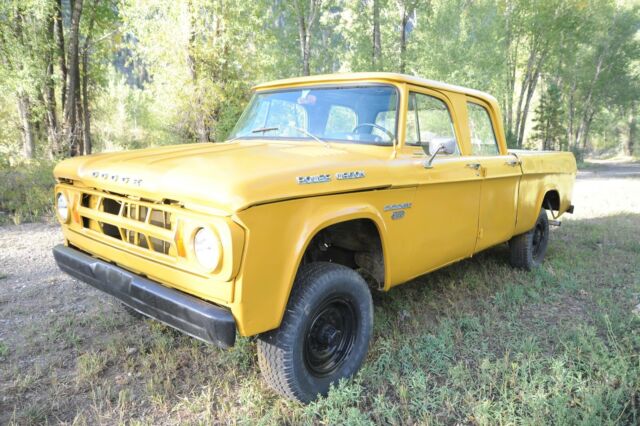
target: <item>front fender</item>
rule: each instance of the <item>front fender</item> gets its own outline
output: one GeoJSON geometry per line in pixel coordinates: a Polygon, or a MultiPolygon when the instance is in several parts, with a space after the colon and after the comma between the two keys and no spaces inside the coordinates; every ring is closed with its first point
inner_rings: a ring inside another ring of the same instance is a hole
{"type": "MultiPolygon", "coordinates": [[[[238,213],[234,219],[246,229],[247,239],[243,256],[241,269],[235,284],[232,310],[241,335],[252,335],[276,328],[281,322],[297,271],[305,251],[313,237],[321,230],[334,224],[355,219],[370,219],[375,223],[381,238],[383,254],[387,251],[385,235],[387,226],[380,210],[375,206],[352,194],[341,194],[332,196],[306,198],[256,206],[238,213]]],[[[385,287],[389,286],[390,266],[385,255],[385,287]]]]}

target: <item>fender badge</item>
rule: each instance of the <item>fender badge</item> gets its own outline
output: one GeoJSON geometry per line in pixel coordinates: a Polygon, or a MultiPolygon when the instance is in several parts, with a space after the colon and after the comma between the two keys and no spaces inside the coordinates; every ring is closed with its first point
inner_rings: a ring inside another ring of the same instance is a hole
{"type": "Polygon", "coordinates": [[[392,217],[391,215],[392,220],[396,220],[404,218],[404,217],[406,213],[404,210],[397,210],[392,213],[392,217]]]}
{"type": "Polygon", "coordinates": [[[410,208],[412,207],[412,203],[408,202],[404,202],[406,203],[392,204],[391,204],[384,206],[384,211],[400,210],[410,208]]]}
{"type": "Polygon", "coordinates": [[[346,172],[336,173],[336,178],[339,180],[355,179],[364,178],[365,176],[365,172],[363,171],[349,171],[351,172],[346,172]]]}

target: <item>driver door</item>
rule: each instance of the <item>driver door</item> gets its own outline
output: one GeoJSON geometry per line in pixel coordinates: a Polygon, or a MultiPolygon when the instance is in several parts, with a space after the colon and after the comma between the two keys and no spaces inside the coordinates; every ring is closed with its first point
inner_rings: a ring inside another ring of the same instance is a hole
{"type": "Polygon", "coordinates": [[[411,162],[410,172],[417,185],[411,216],[414,221],[413,227],[415,231],[413,243],[414,277],[471,255],[475,246],[478,229],[478,221],[480,194],[482,181],[479,171],[469,164],[469,159],[460,155],[460,134],[455,125],[454,111],[448,98],[435,91],[413,87],[409,91],[405,141],[402,156],[405,160],[411,162]],[[455,139],[457,149],[451,154],[438,154],[432,164],[432,168],[425,168],[424,163],[427,157],[420,144],[434,142],[431,146],[438,146],[437,141],[451,140],[455,139]]]}

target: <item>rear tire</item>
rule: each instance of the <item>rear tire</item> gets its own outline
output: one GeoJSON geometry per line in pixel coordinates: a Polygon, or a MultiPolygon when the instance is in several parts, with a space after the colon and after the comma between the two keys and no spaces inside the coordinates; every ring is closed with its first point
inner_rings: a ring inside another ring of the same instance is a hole
{"type": "Polygon", "coordinates": [[[549,238],[549,224],[546,210],[542,208],[533,228],[529,231],[523,234],[514,237],[509,241],[510,253],[510,262],[513,267],[524,269],[529,271],[541,265],[544,259],[548,244],[549,238]]]}
{"type": "Polygon", "coordinates": [[[280,328],[260,335],[257,343],[258,359],[262,376],[269,386],[285,397],[307,403],[314,400],[319,395],[326,395],[331,383],[337,383],[339,379],[350,377],[358,371],[367,353],[373,326],[373,306],[370,291],[365,281],[358,273],[344,266],[325,262],[316,262],[300,267],[280,328]]]}

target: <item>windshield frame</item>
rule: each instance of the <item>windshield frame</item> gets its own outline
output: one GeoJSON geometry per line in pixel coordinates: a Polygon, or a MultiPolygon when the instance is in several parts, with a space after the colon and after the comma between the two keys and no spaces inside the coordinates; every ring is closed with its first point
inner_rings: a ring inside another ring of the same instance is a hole
{"type": "MultiPolygon", "coordinates": [[[[242,120],[249,110],[249,106],[256,95],[306,90],[323,89],[345,89],[375,87],[390,87],[395,91],[396,97],[396,112],[393,132],[394,136],[393,140],[386,142],[372,142],[362,143],[359,141],[344,139],[331,139],[319,136],[323,140],[329,143],[348,144],[367,146],[373,146],[388,147],[396,149],[399,145],[399,137],[398,133],[402,92],[398,86],[392,83],[372,82],[352,82],[348,83],[315,84],[260,90],[255,90],[236,123],[236,126],[242,120]]],[[[286,136],[250,135],[235,136],[231,133],[226,137],[227,141],[244,140],[294,141],[315,142],[311,137],[286,136]]],[[[234,127],[231,132],[235,132],[235,125],[234,127]]]]}

